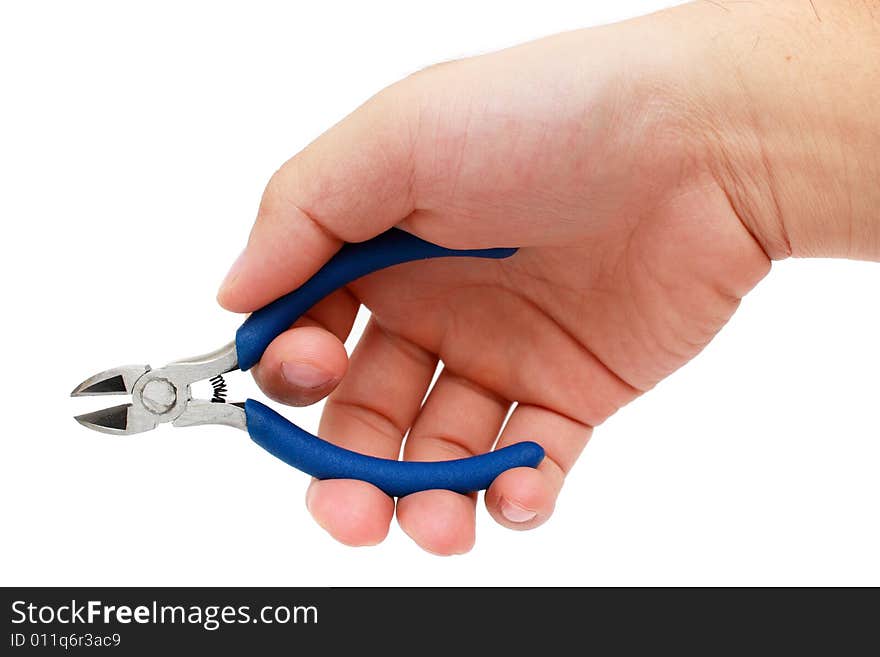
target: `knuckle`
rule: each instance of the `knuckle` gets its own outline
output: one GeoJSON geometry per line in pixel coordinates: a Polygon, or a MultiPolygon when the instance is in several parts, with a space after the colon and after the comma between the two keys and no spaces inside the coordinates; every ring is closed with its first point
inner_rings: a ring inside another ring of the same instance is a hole
{"type": "Polygon", "coordinates": [[[280,167],[272,174],[267,182],[262,195],[260,206],[259,215],[263,216],[271,214],[285,204],[289,193],[288,187],[289,187],[288,181],[289,161],[280,167]]]}

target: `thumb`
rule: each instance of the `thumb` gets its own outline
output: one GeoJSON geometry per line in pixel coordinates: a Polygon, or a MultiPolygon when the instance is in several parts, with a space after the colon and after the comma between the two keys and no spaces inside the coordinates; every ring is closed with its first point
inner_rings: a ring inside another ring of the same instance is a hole
{"type": "Polygon", "coordinates": [[[412,127],[417,105],[405,84],[399,83],[375,96],[283,165],[271,178],[263,194],[256,221],[245,249],[231,268],[218,294],[218,302],[227,309],[238,312],[253,311],[304,283],[346,242],[364,241],[386,230],[413,211],[412,185],[414,177],[412,127]]]}
{"type": "MultiPolygon", "coordinates": [[[[644,54],[627,64],[620,43],[640,43],[636,38],[621,39],[619,33],[589,30],[559,35],[506,50],[429,68],[385,89],[284,164],[268,183],[246,250],[233,267],[217,298],[223,306],[233,311],[251,311],[301,285],[346,242],[364,241],[397,224],[428,241],[455,248],[475,248],[568,244],[582,229],[582,221],[599,225],[604,217],[632,215],[631,178],[639,148],[619,147],[621,134],[629,145],[635,138],[635,126],[648,124],[619,109],[622,92],[613,82],[626,67],[647,72],[644,54]]],[[[646,85],[647,73],[637,76],[646,85]]]]}

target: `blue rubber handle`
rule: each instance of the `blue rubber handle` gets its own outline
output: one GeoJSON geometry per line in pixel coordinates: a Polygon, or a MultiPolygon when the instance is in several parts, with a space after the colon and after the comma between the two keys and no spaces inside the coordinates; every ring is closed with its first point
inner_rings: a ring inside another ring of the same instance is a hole
{"type": "MultiPolygon", "coordinates": [[[[261,403],[247,399],[245,409],[248,433],[256,443],[283,461],[319,479],[347,478],[363,480],[372,483],[391,496],[401,497],[421,490],[446,489],[464,493],[485,489],[505,470],[516,467],[537,467],[544,455],[543,449],[534,442],[523,442],[480,456],[444,462],[406,462],[374,458],[335,446],[301,429],[261,403]]],[[[410,261],[432,258],[456,256],[461,257],[505,258],[514,254],[516,249],[504,248],[473,250],[454,250],[432,244],[403,231],[392,229],[366,242],[347,244],[309,280],[299,288],[253,313],[236,332],[236,346],[240,370],[247,370],[258,362],[268,345],[314,305],[329,294],[352,281],[377,270],[410,261]]]]}
{"type": "Polygon", "coordinates": [[[393,228],[366,242],[345,244],[340,251],[302,286],[253,313],[237,331],[235,340],[240,370],[247,370],[257,363],[268,345],[314,305],[333,291],[359,278],[375,271],[406,262],[423,259],[456,256],[460,257],[507,258],[517,251],[513,248],[501,248],[474,250],[461,250],[449,249],[430,243],[403,231],[393,228]]]}
{"type": "Polygon", "coordinates": [[[541,446],[533,442],[521,442],[483,455],[462,459],[438,462],[409,462],[375,458],[344,449],[323,440],[299,428],[265,405],[250,399],[245,402],[247,429],[252,439],[263,448],[286,463],[319,479],[356,479],[370,482],[392,497],[401,497],[423,490],[444,489],[465,493],[486,489],[496,477],[506,470],[516,467],[537,467],[545,455],[541,446]]]}

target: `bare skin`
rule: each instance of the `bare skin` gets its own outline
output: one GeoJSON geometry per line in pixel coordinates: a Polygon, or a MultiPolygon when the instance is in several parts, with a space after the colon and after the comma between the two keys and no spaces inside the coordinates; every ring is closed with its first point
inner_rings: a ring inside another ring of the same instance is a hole
{"type": "MultiPolygon", "coordinates": [[[[792,2],[697,3],[617,25],[562,34],[493,54],[433,67],[384,90],[285,164],[268,183],[249,243],[222,286],[218,300],[229,310],[248,312],[303,283],[346,241],[363,241],[395,225],[442,245],[458,247],[519,246],[521,251],[509,261],[448,260],[404,265],[366,277],[326,300],[270,346],[254,374],[267,394],[286,403],[306,405],[329,394],[319,434],[363,453],[396,459],[403,444],[405,459],[434,460],[471,455],[525,439],[541,442],[548,456],[538,470],[516,469],[499,476],[484,497],[492,518],[512,529],[531,529],[548,520],[564,480],[597,425],[699,353],[736,310],[740,300],[770,271],[771,260],[793,256],[837,256],[880,260],[880,2],[792,2]],[[372,318],[350,360],[342,347],[360,303],[372,310],[372,318]],[[425,399],[437,362],[444,364],[438,382],[425,399]]],[[[313,481],[307,495],[308,508],[321,526],[346,545],[370,545],[383,540],[395,513],[394,501],[364,481],[313,481]]],[[[430,490],[400,499],[395,510],[401,526],[423,549],[443,555],[467,552],[475,541],[475,497],[430,490]]]]}

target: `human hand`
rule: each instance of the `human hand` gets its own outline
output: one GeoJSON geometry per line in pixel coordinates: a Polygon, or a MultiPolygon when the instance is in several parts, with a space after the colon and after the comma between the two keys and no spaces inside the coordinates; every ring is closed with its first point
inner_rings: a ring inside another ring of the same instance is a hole
{"type": "MultiPolygon", "coordinates": [[[[299,286],[346,241],[364,241],[395,224],[435,243],[456,248],[522,247],[509,261],[459,259],[410,263],[367,276],[328,298],[269,347],[253,374],[268,396],[292,404],[309,404],[329,394],[319,432],[325,438],[364,453],[396,459],[405,434],[404,458],[416,460],[449,459],[487,451],[494,445],[535,439],[548,455],[538,469],[514,469],[498,477],[484,497],[492,518],[513,529],[532,529],[547,520],[565,478],[598,423],[695,356],[727,321],[741,299],[769,270],[770,259],[796,255],[844,255],[880,258],[880,232],[874,219],[879,193],[868,174],[877,163],[877,130],[864,115],[880,84],[851,90],[852,78],[871,78],[863,64],[866,48],[878,42],[852,26],[850,10],[827,14],[820,27],[808,3],[785,2],[751,6],[699,3],[618,25],[563,34],[501,52],[427,69],[380,93],[284,165],[267,186],[247,248],[220,290],[219,301],[229,310],[248,312],[299,286]],[[350,361],[342,345],[362,302],[373,316],[350,361]],[[796,83],[803,78],[825,87],[806,96],[796,83]],[[834,40],[833,56],[813,46],[821,39],[834,40]],[[847,71],[846,90],[832,73],[838,66],[847,71]],[[438,360],[444,369],[425,399],[438,360]]],[[[315,519],[337,539],[355,546],[383,540],[395,511],[394,500],[364,481],[312,481],[306,501],[315,519]]],[[[475,497],[437,490],[401,497],[396,508],[399,524],[420,546],[439,555],[466,552],[474,543],[475,497]]]]}

